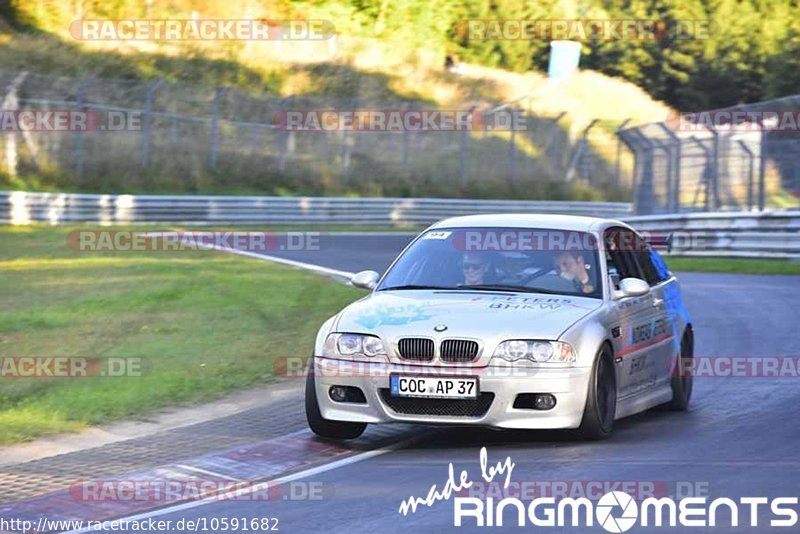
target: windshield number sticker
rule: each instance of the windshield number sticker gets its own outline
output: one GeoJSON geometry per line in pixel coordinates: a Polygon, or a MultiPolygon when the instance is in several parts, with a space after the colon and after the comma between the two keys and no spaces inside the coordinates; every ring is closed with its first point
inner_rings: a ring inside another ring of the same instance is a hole
{"type": "Polygon", "coordinates": [[[441,240],[446,239],[450,236],[452,232],[448,231],[433,231],[426,233],[423,237],[423,239],[439,239],[441,240]]]}

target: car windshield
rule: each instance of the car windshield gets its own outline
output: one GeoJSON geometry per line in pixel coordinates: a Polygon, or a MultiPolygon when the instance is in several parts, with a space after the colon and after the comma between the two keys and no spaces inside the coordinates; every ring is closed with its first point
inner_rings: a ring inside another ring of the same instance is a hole
{"type": "Polygon", "coordinates": [[[588,233],[562,230],[523,228],[450,228],[430,230],[421,235],[401,256],[389,270],[378,287],[377,291],[423,289],[507,291],[583,296],[600,298],[602,294],[595,237],[588,233]]]}

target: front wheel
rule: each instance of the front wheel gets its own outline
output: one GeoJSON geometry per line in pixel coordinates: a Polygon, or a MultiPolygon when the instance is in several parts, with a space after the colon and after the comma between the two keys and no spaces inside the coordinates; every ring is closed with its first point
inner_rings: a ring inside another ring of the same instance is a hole
{"type": "Polygon", "coordinates": [[[305,407],[307,420],[310,428],[317,435],[324,438],[335,439],[351,439],[359,437],[366,429],[366,423],[359,423],[336,421],[324,419],[320,412],[316,391],[313,366],[309,371],[307,376],[305,392],[305,407]]]}
{"type": "Polygon", "coordinates": [[[693,344],[693,335],[691,330],[687,329],[682,338],[679,357],[671,380],[672,400],[666,405],[670,410],[679,411],[686,411],[689,407],[693,386],[693,376],[692,361],[694,349],[693,344]]]}
{"type": "Polygon", "coordinates": [[[608,438],[612,433],[616,409],[617,392],[616,379],[611,352],[608,347],[604,346],[596,358],[590,381],[583,417],[578,432],[583,439],[592,440],[598,440],[608,438]]]}

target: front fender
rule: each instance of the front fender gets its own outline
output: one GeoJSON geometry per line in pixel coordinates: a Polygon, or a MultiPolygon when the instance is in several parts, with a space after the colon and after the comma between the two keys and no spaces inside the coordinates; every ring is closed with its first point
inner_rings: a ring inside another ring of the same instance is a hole
{"type": "Polygon", "coordinates": [[[315,342],[314,351],[314,355],[321,355],[324,343],[329,334],[333,331],[333,327],[338,316],[338,314],[327,319],[321,326],[318,331],[315,342]]]}
{"type": "Polygon", "coordinates": [[[560,336],[559,340],[570,344],[576,352],[576,367],[590,367],[594,365],[594,361],[603,343],[608,341],[609,333],[608,327],[605,320],[605,313],[602,309],[583,318],[571,326],[560,336]]]}

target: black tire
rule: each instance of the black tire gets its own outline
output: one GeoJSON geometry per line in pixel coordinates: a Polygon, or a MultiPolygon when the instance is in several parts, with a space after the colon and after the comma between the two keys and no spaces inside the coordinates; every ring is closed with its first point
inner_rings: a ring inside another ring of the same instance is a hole
{"type": "Polygon", "coordinates": [[[613,430],[617,396],[616,378],[612,354],[608,346],[604,345],[596,358],[590,381],[583,417],[578,432],[581,438],[587,440],[597,440],[609,438],[613,430]]]}
{"type": "Polygon", "coordinates": [[[686,411],[689,407],[693,386],[693,373],[691,365],[691,360],[693,357],[693,334],[691,329],[687,329],[682,337],[680,350],[679,359],[671,380],[671,384],[673,396],[671,401],[667,404],[667,408],[674,411],[686,411]]]}
{"type": "Polygon", "coordinates": [[[307,420],[310,428],[317,435],[324,438],[333,439],[353,439],[362,435],[366,428],[367,423],[359,423],[335,421],[324,419],[321,415],[317,399],[314,376],[312,367],[307,376],[305,394],[305,407],[307,420]]]}

